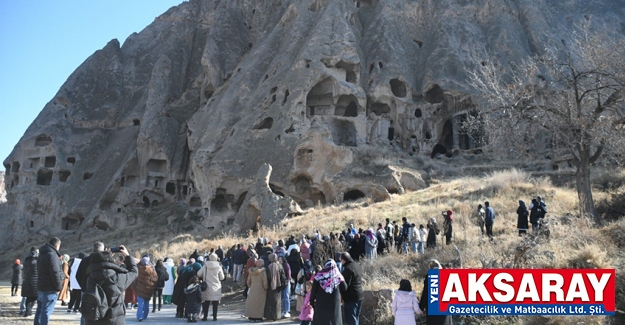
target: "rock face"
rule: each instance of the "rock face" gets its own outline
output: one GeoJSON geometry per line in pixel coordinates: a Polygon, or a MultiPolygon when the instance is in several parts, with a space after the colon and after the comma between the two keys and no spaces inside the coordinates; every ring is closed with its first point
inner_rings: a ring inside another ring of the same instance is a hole
{"type": "Polygon", "coordinates": [[[4,172],[0,172],[0,204],[5,203],[6,201],[6,193],[4,181],[4,172]]]}
{"type": "Polygon", "coordinates": [[[241,1],[191,0],[167,11],[144,30],[129,37],[122,46],[114,39],[86,60],[68,79],[26,132],[4,163],[8,204],[4,204],[0,214],[6,227],[5,242],[14,245],[29,234],[55,234],[90,227],[115,230],[135,221],[139,211],[181,203],[202,226],[219,231],[230,229],[245,231],[254,226],[242,217],[269,199],[284,212],[367,197],[377,201],[389,199],[390,195],[426,186],[417,170],[395,165],[410,165],[414,154],[428,156],[461,154],[480,145],[458,127],[476,107],[468,88],[466,71],[476,66],[469,53],[486,51],[510,63],[543,51],[547,46],[562,46],[573,24],[583,20],[625,28],[625,4],[619,0],[485,0],[480,2],[461,0],[301,0],[241,1]],[[265,164],[274,166],[267,174],[265,164]],[[267,194],[266,186],[277,196],[267,194]]]}

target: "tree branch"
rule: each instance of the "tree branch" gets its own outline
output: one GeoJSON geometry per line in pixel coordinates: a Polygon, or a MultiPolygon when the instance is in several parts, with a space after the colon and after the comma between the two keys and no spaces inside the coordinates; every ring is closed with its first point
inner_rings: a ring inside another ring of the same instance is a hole
{"type": "Polygon", "coordinates": [[[600,156],[605,146],[604,141],[602,140],[596,151],[593,156],[589,159],[589,163],[592,164],[596,162],[600,156]]]}

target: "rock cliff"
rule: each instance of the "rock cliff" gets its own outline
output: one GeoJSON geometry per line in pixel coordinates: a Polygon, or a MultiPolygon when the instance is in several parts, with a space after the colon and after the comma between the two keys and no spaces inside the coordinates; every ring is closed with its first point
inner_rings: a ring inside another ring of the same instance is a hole
{"type": "Polygon", "coordinates": [[[469,54],[485,52],[511,62],[542,52],[548,46],[563,46],[573,24],[582,20],[619,27],[625,33],[625,4],[618,0],[473,0],[302,0],[240,1],[191,0],[167,11],[139,33],[131,34],[122,45],[114,39],[78,67],[29,127],[4,164],[8,203],[0,211],[6,231],[4,244],[15,245],[30,234],[54,234],[92,227],[108,230],[127,226],[157,207],[184,206],[185,215],[169,218],[170,223],[189,219],[208,229],[246,231],[273,213],[272,222],[310,207],[367,197],[377,201],[390,199],[390,194],[425,187],[413,157],[463,154],[481,144],[460,130],[459,124],[477,108],[467,83],[467,70],[477,66],[469,54]]]}
{"type": "Polygon", "coordinates": [[[4,172],[0,172],[0,204],[5,203],[6,201],[6,191],[4,181],[4,172]]]}

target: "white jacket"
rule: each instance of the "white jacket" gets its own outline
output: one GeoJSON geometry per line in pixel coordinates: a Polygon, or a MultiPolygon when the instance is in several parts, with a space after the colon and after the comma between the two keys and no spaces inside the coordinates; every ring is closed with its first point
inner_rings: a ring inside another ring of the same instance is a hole
{"type": "Polygon", "coordinates": [[[421,240],[421,236],[419,231],[417,227],[415,226],[416,227],[411,227],[410,234],[410,241],[413,242],[420,242],[421,240]]]}
{"type": "Polygon", "coordinates": [[[70,286],[72,290],[81,290],[81,288],[76,278],[76,274],[80,264],[82,260],[79,258],[74,258],[74,261],[71,268],[70,275],[70,286]]]}
{"type": "Polygon", "coordinates": [[[167,271],[169,276],[169,278],[165,283],[163,290],[163,295],[173,295],[175,280],[174,281],[175,276],[177,276],[175,267],[173,263],[170,259],[167,259],[167,261],[163,263],[163,264],[167,271]]]}
{"type": "Polygon", "coordinates": [[[416,295],[414,291],[409,292],[405,291],[395,290],[395,296],[392,303],[392,313],[395,317],[395,324],[398,325],[415,324],[415,314],[420,315],[422,312],[417,301],[416,295]]]}

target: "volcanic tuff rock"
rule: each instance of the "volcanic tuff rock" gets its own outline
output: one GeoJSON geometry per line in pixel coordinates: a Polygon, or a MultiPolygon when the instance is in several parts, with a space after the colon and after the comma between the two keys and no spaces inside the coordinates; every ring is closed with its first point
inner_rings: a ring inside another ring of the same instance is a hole
{"type": "Polygon", "coordinates": [[[5,203],[6,201],[6,191],[4,181],[4,172],[0,172],[0,204],[5,203]]]}
{"type": "Polygon", "coordinates": [[[625,28],[624,1],[614,0],[436,0],[304,0],[240,1],[191,0],[167,11],[144,30],[129,36],[122,46],[114,39],[86,60],[68,79],[53,99],[45,107],[4,162],[8,202],[0,213],[6,226],[5,247],[18,244],[27,234],[53,234],[96,226],[104,230],[123,227],[157,206],[186,205],[187,220],[195,220],[206,228],[221,231],[237,225],[236,230],[247,231],[259,215],[246,208],[267,200],[287,202],[289,214],[319,204],[332,204],[367,196],[376,201],[390,199],[389,195],[426,186],[417,169],[392,166],[401,157],[406,165],[414,164],[413,155],[462,155],[480,144],[459,129],[459,123],[477,107],[470,95],[466,71],[480,63],[472,60],[470,53],[488,53],[510,63],[542,52],[548,46],[562,47],[573,24],[583,20],[625,28]],[[267,181],[271,194],[256,183],[269,174],[267,181]],[[264,164],[272,165],[273,172],[257,177],[258,170],[269,170],[264,164]]]}

